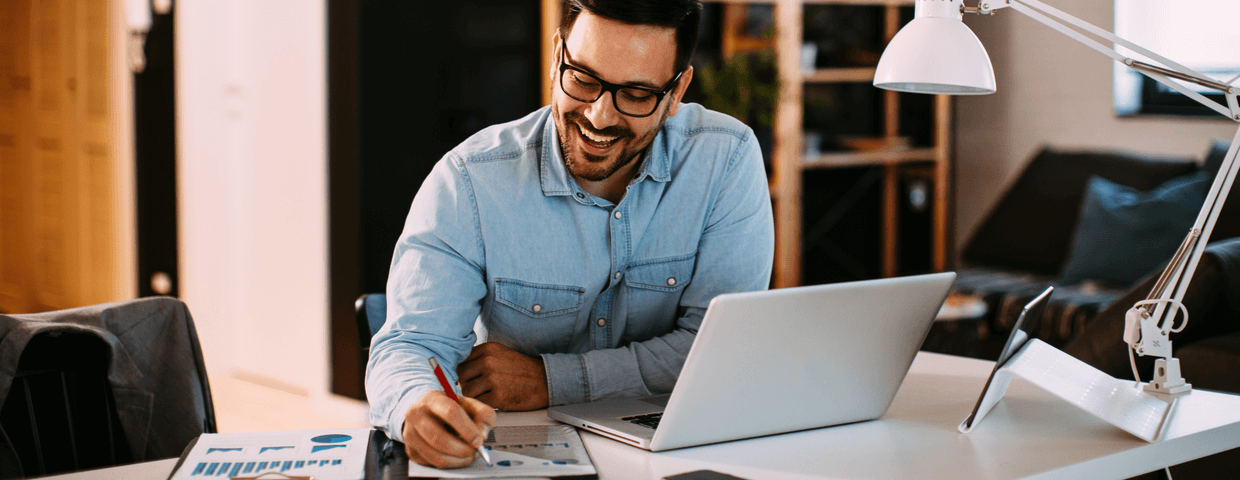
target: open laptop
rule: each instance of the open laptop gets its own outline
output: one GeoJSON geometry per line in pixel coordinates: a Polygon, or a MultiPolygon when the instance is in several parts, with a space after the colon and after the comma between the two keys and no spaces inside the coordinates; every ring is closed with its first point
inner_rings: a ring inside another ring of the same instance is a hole
{"type": "Polygon", "coordinates": [[[712,300],[671,395],[607,400],[549,408],[549,417],[640,448],[659,451],[876,419],[887,411],[955,278],[954,272],[723,295],[712,300]]]}

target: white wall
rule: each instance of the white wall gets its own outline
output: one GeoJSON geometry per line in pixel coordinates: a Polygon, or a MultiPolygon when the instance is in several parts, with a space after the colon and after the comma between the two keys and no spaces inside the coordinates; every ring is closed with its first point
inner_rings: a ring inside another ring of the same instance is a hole
{"type": "Polygon", "coordinates": [[[312,397],[327,395],[329,384],[327,215],[325,6],[323,0],[186,0],[177,3],[178,168],[181,292],[194,317],[211,374],[239,372],[312,397]]]}
{"type": "MultiPolygon", "coordinates": [[[[956,135],[956,240],[961,247],[1042,144],[1068,148],[1107,148],[1202,157],[1212,137],[1232,139],[1238,125],[1222,117],[1204,119],[1164,118],[1117,118],[1112,109],[1112,60],[1013,10],[1002,10],[992,17],[967,15],[964,22],[976,32],[989,53],[996,73],[997,93],[984,97],[958,97],[956,135]]],[[[1112,1],[1043,0],[1048,4],[1109,31],[1114,30],[1112,1]]]]}

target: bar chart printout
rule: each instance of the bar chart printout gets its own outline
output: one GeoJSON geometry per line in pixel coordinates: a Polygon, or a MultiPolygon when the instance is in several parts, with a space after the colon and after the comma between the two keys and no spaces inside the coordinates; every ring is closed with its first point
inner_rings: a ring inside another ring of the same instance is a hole
{"type": "Polygon", "coordinates": [[[576,429],[568,425],[531,425],[527,426],[496,426],[482,446],[489,449],[493,464],[488,465],[479,457],[470,465],[459,469],[443,470],[422,466],[409,461],[409,477],[452,478],[492,478],[586,476],[598,474],[576,429]]]}
{"type": "Polygon", "coordinates": [[[310,430],[256,433],[202,434],[171,480],[190,480],[215,478],[254,477],[267,473],[275,472],[289,476],[311,476],[317,480],[363,480],[365,457],[370,431],[366,429],[340,429],[336,430],[310,430]]]}

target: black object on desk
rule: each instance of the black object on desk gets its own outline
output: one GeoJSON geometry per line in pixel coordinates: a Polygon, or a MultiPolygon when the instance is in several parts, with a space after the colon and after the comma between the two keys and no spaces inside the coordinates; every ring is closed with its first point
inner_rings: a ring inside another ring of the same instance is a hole
{"type": "Polygon", "coordinates": [[[664,477],[664,480],[745,480],[745,479],[727,474],[711,470],[698,470],[670,476],[664,477]]]}

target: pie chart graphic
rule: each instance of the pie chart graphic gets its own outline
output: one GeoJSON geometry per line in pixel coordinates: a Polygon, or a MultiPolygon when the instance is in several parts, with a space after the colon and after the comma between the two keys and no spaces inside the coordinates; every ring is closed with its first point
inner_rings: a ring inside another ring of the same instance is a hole
{"type": "Polygon", "coordinates": [[[341,443],[346,442],[352,439],[351,435],[339,434],[323,434],[325,435],[314,436],[311,440],[316,443],[341,443]]]}

